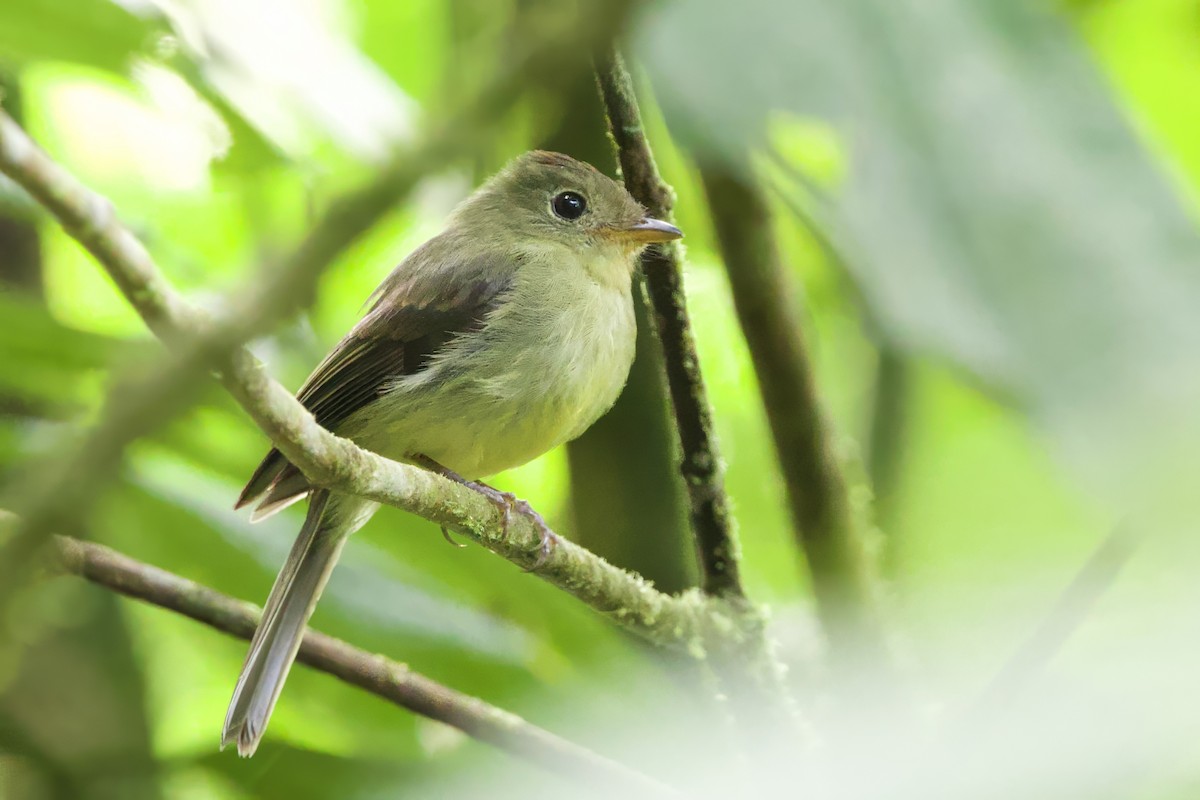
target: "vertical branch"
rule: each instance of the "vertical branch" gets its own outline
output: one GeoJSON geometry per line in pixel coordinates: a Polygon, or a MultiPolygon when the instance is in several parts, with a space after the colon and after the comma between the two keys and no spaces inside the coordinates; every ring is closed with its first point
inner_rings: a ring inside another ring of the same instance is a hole
{"type": "Polygon", "coordinates": [[[672,427],[662,379],[662,359],[651,329],[650,314],[642,297],[635,298],[638,329],[635,361],[620,399],[604,417],[568,446],[574,531],[577,541],[618,566],[643,575],[662,591],[674,594],[697,584],[697,571],[685,509],[687,501],[676,477],[672,427]],[[653,537],[646,537],[646,530],[656,531],[653,537]],[[634,447],[638,457],[629,458],[634,447]]]}
{"type": "Polygon", "coordinates": [[[833,436],[821,408],[799,313],[798,293],[778,251],[765,198],[746,174],[710,164],[702,166],[701,175],[730,282],[737,314],[749,347],[783,476],[797,541],[808,560],[819,614],[832,647],[842,649],[859,639],[878,636],[873,580],[841,467],[833,445],[833,436]]]}
{"type": "MultiPolygon", "coordinates": [[[[748,739],[761,741],[764,730],[785,736],[797,733],[795,710],[782,679],[782,667],[773,650],[762,614],[746,597],[739,574],[740,554],[723,483],[723,472],[705,386],[702,379],[682,283],[682,249],[675,243],[650,250],[643,258],[644,285],[650,301],[662,356],[682,454],[681,470],[688,493],[692,526],[697,548],[703,592],[725,602],[733,624],[746,633],[744,639],[732,647],[729,642],[711,641],[707,660],[722,694],[729,699],[734,719],[748,739]]],[[[660,176],[642,126],[640,112],[629,74],[615,45],[598,54],[596,66],[598,83],[625,186],[652,216],[669,221],[672,217],[673,193],[660,176]]]]}
{"type": "MultiPolygon", "coordinates": [[[[744,598],[739,571],[739,552],[723,482],[723,470],[713,428],[711,411],[701,374],[683,291],[680,247],[674,243],[650,249],[643,258],[645,284],[654,313],[655,327],[664,357],[664,365],[682,453],[681,469],[689,496],[691,521],[696,539],[704,592],[716,595],[744,598]]],[[[673,193],[661,178],[642,127],[640,112],[629,74],[615,45],[597,57],[597,75],[623,179],[628,190],[655,217],[669,221],[672,217],[673,193]]]]}

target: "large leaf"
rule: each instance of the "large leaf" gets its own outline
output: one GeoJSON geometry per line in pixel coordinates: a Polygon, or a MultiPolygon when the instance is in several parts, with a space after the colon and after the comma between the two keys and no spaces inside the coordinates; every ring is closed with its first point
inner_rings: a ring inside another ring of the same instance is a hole
{"type": "Polygon", "coordinates": [[[838,125],[849,156],[848,177],[832,199],[831,224],[864,296],[887,335],[907,348],[950,358],[1004,393],[1036,420],[1080,472],[1107,489],[1154,485],[1181,464],[1171,456],[1190,455],[1200,438],[1194,409],[1200,407],[1200,314],[1200,239],[1168,181],[1130,128],[1069,27],[1039,4],[1009,0],[856,0],[844,3],[754,1],[736,6],[705,0],[685,0],[664,8],[647,28],[640,47],[677,132],[708,157],[742,156],[747,142],[763,142],[767,115],[778,110],[823,116],[838,125]]]}

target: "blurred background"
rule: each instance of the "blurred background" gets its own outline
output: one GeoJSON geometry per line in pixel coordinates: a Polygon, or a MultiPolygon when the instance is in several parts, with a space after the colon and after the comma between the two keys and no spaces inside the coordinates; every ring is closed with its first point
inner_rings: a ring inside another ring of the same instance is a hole
{"type": "MultiPolygon", "coordinates": [[[[746,0],[667,0],[634,4],[623,31],[659,166],[677,194],[677,222],[687,233],[686,287],[742,546],[747,592],[770,610],[773,636],[817,748],[754,790],[779,796],[1189,798],[1200,794],[1200,556],[1194,536],[1200,431],[1200,3],[1195,0],[746,0]],[[857,529],[876,568],[894,661],[871,679],[901,683],[909,714],[878,708],[827,664],[810,569],[796,542],[786,491],[698,165],[730,173],[765,203],[857,529]],[[1012,669],[1029,671],[1003,699],[1004,720],[956,732],[1012,669]],[[1058,599],[1089,561],[1074,606],[1058,599]]],[[[506,64],[549,20],[588,4],[513,0],[8,0],[0,5],[0,89],[4,109],[80,180],[110,198],[177,288],[211,308],[294,244],[332,198],[370,178],[391,151],[506,64]]],[[[0,798],[220,798],[578,796],[581,788],[304,667],[294,670],[258,755],[248,762],[217,752],[218,733],[246,643],[64,576],[7,609],[13,640],[0,643],[0,798]]],[[[729,788],[689,735],[719,727],[704,680],[685,665],[648,649],[570,597],[477,547],[450,548],[432,524],[387,507],[350,543],[313,624],[666,780],[729,788]]],[[[114,375],[155,350],[143,325],[91,258],[19,190],[0,179],[0,491],[94,418],[114,375]]],[[[127,449],[117,480],[72,532],[248,601],[261,603],[300,523],[300,508],[253,527],[230,506],[268,441],[214,384],[178,419],[127,449]]],[[[615,409],[579,441],[495,480],[536,506],[558,531],[674,593],[696,584],[696,572],[657,353],[645,325],[630,385],[615,409]]],[[[371,290],[476,185],[518,153],[537,146],[561,150],[616,173],[584,51],[566,88],[522,97],[475,156],[429,178],[327,271],[313,307],[252,347],[284,384],[294,389],[358,316],[371,290]]]]}

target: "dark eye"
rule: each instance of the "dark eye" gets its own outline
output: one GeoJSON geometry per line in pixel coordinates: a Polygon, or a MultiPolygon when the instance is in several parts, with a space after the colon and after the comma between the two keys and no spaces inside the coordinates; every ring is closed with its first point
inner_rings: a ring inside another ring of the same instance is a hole
{"type": "Polygon", "coordinates": [[[587,208],[587,201],[582,195],[571,191],[565,191],[555,196],[551,202],[552,210],[557,216],[566,220],[575,220],[582,216],[587,208]]]}

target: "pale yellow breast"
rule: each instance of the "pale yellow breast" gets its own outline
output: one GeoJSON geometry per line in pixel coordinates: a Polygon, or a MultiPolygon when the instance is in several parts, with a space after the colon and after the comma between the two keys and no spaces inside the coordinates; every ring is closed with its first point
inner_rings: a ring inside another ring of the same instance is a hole
{"type": "Polygon", "coordinates": [[[444,363],[415,380],[398,384],[396,390],[376,404],[376,433],[364,445],[399,459],[419,452],[468,477],[482,477],[523,464],[582,433],[615,402],[624,385],[633,359],[636,332],[627,265],[623,281],[611,264],[602,264],[617,280],[597,281],[592,270],[548,261],[522,272],[508,302],[491,317],[478,339],[465,339],[445,354],[444,363]]]}

